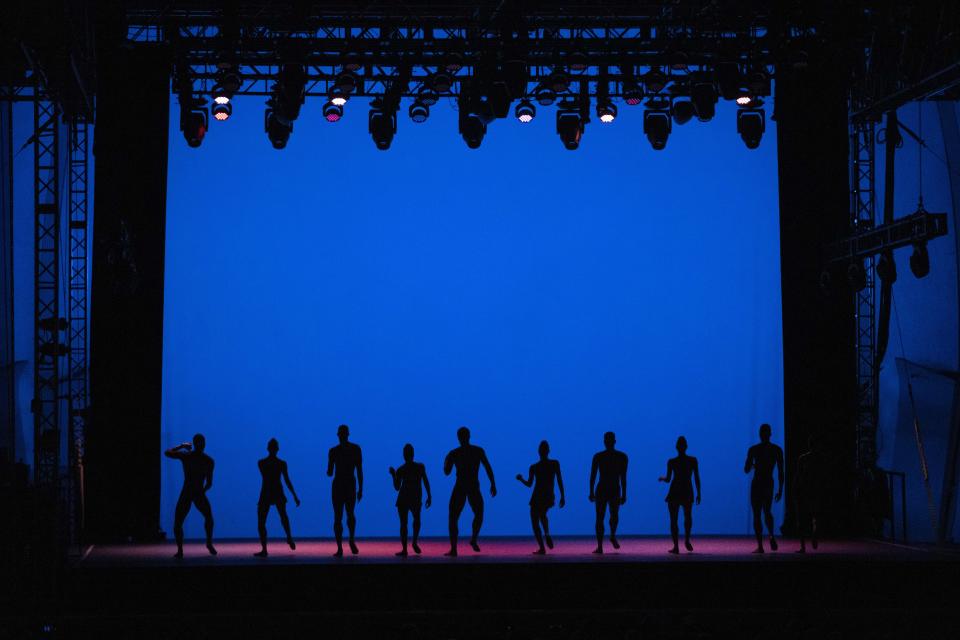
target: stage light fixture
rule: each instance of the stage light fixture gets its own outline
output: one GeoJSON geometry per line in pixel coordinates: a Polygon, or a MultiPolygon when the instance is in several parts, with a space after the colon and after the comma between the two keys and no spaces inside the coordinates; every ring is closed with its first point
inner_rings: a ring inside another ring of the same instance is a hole
{"type": "Polygon", "coordinates": [[[678,71],[686,71],[688,68],[688,57],[686,53],[682,51],[675,51],[670,55],[671,60],[670,65],[671,69],[678,71]]]}
{"type": "Polygon", "coordinates": [[[459,122],[459,130],[464,141],[470,149],[476,149],[480,147],[487,129],[486,125],[477,115],[473,114],[465,113],[461,111],[459,122]]]}
{"type": "Polygon", "coordinates": [[[737,114],[737,130],[748,149],[755,149],[759,147],[765,128],[765,115],[763,110],[755,109],[740,109],[737,114]]]}
{"type": "Polygon", "coordinates": [[[630,80],[623,83],[623,97],[626,104],[630,106],[635,106],[641,104],[644,96],[642,89],[635,81],[630,80]]]}
{"type": "Polygon", "coordinates": [[[888,282],[892,285],[897,279],[897,272],[896,263],[894,259],[892,251],[883,251],[877,260],[875,269],[878,276],[883,282],[888,282]]]}
{"type": "Polygon", "coordinates": [[[323,115],[326,121],[333,123],[338,121],[342,118],[344,110],[342,105],[337,104],[332,100],[325,103],[323,107],[323,115]]]}
{"type": "Polygon", "coordinates": [[[409,107],[408,113],[411,120],[416,123],[423,123],[429,118],[429,106],[418,100],[416,100],[409,107]]]}
{"type": "Polygon", "coordinates": [[[750,70],[747,76],[747,87],[752,95],[758,96],[770,94],[770,77],[765,69],[757,67],[750,70]]]}
{"type": "Polygon", "coordinates": [[[215,103],[212,107],[212,114],[217,121],[226,121],[232,114],[232,106],[230,102],[225,102],[223,103],[215,103]]]}
{"type": "Polygon", "coordinates": [[[712,81],[703,79],[694,83],[690,90],[691,100],[695,109],[698,120],[702,122],[706,122],[710,120],[715,116],[717,99],[718,101],[717,91],[712,81]]]}
{"type": "Polygon", "coordinates": [[[292,124],[287,122],[283,122],[272,109],[268,109],[265,114],[265,130],[272,145],[276,149],[283,149],[287,144],[293,128],[292,124]]]}
{"type": "Polygon", "coordinates": [[[222,70],[211,94],[215,104],[226,104],[230,102],[234,95],[239,89],[241,85],[240,76],[228,68],[222,70]]]}
{"type": "Polygon", "coordinates": [[[930,273],[930,262],[926,242],[921,242],[914,245],[914,249],[909,261],[911,271],[916,278],[924,278],[930,273]]]}
{"type": "Polygon", "coordinates": [[[652,67],[643,77],[646,88],[649,93],[656,94],[663,90],[667,82],[667,78],[658,67],[652,67]]]}
{"type": "Polygon", "coordinates": [[[678,100],[673,103],[672,107],[673,119],[676,124],[681,125],[685,124],[693,118],[695,114],[695,108],[692,102],[688,100],[678,100]]]}
{"type": "Polygon", "coordinates": [[[430,85],[439,93],[448,93],[452,86],[453,81],[451,76],[445,71],[438,71],[430,77],[430,85]]]}
{"type": "Polygon", "coordinates": [[[519,102],[515,109],[515,116],[518,121],[522,123],[529,123],[535,118],[536,110],[533,104],[525,99],[519,102]]]}
{"type": "Polygon", "coordinates": [[[362,69],[363,65],[362,57],[355,53],[351,53],[344,56],[342,68],[346,71],[353,72],[354,73],[362,69]]]}
{"type": "Polygon", "coordinates": [[[550,87],[541,85],[535,91],[535,98],[538,104],[542,106],[551,106],[556,100],[556,93],[550,87]]]}
{"type": "Polygon", "coordinates": [[[450,53],[443,67],[448,74],[455,75],[462,69],[463,63],[463,59],[461,55],[457,53],[450,53]]]}
{"type": "Polygon", "coordinates": [[[570,81],[566,72],[561,68],[555,68],[547,79],[548,86],[557,94],[566,92],[568,90],[570,81]]]}
{"type": "Polygon", "coordinates": [[[372,137],[378,149],[384,151],[389,149],[397,129],[396,112],[384,111],[385,110],[375,107],[370,110],[368,117],[368,130],[372,137]]]}
{"type": "Polygon", "coordinates": [[[348,96],[356,90],[359,80],[357,76],[353,72],[344,70],[336,76],[332,89],[332,91],[348,96]]]}
{"type": "Polygon", "coordinates": [[[429,86],[425,85],[420,88],[418,95],[419,102],[420,102],[428,107],[435,105],[439,100],[439,96],[436,90],[429,86]]]}
{"type": "Polygon", "coordinates": [[[596,107],[597,116],[601,122],[607,124],[615,121],[617,114],[617,106],[608,100],[598,100],[596,107]]]}
{"type": "Polygon", "coordinates": [[[566,57],[567,65],[570,71],[578,74],[584,72],[588,66],[588,56],[582,51],[577,50],[572,52],[566,57]]]}
{"type": "Polygon", "coordinates": [[[584,130],[584,123],[578,110],[568,109],[558,109],[556,116],[556,129],[565,148],[572,151],[578,149],[584,130]]]}
{"type": "Polygon", "coordinates": [[[192,110],[182,111],[180,120],[182,132],[187,143],[191,148],[196,148],[201,145],[206,133],[208,126],[206,111],[199,109],[190,109],[192,110]]]}
{"type": "Polygon", "coordinates": [[[741,92],[736,99],[736,104],[740,106],[749,106],[752,104],[753,100],[752,96],[746,92],[741,92]]]}
{"type": "Polygon", "coordinates": [[[849,263],[846,274],[848,282],[852,289],[856,292],[862,291],[867,286],[866,273],[862,261],[858,259],[856,259],[849,263]]]}
{"type": "Polygon", "coordinates": [[[662,150],[666,147],[667,140],[672,129],[670,114],[666,111],[652,110],[645,110],[644,115],[643,130],[654,150],[662,150]]]}

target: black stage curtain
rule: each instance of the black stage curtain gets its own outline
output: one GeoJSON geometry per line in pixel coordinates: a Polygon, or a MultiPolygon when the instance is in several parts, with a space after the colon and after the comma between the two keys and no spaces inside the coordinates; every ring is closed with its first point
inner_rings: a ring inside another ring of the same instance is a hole
{"type": "Polygon", "coordinates": [[[123,48],[120,44],[103,46],[99,52],[97,115],[94,146],[96,178],[91,315],[91,421],[87,431],[87,534],[89,541],[155,539],[159,530],[161,386],[164,282],[165,214],[170,78],[169,54],[161,47],[123,48]]]}
{"type": "Polygon", "coordinates": [[[848,70],[841,47],[831,52],[830,47],[811,53],[809,67],[799,69],[787,64],[777,67],[775,115],[778,141],[784,379],[785,446],[787,477],[785,531],[792,532],[796,525],[796,507],[791,486],[798,456],[807,450],[808,437],[813,434],[823,442],[830,456],[828,513],[820,520],[821,528],[841,532],[849,530],[854,477],[855,449],[856,363],[853,293],[844,283],[829,296],[819,287],[823,245],[840,239],[848,230],[849,207],[848,70]]]}

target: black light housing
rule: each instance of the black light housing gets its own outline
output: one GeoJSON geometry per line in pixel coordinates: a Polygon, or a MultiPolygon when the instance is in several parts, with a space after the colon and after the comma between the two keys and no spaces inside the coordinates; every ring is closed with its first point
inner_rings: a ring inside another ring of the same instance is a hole
{"type": "Polygon", "coordinates": [[[292,124],[283,122],[272,109],[268,109],[265,114],[265,130],[272,145],[276,149],[283,149],[287,144],[293,128],[292,124]]]}
{"type": "Polygon", "coordinates": [[[853,291],[856,292],[862,291],[866,286],[867,282],[865,269],[861,260],[856,259],[849,263],[846,274],[848,282],[853,291]]]}
{"type": "Polygon", "coordinates": [[[922,242],[914,245],[914,249],[909,261],[911,272],[918,278],[924,278],[930,273],[930,261],[926,243],[922,242]]]}
{"type": "Polygon", "coordinates": [[[759,147],[765,128],[765,115],[763,110],[757,109],[740,109],[737,114],[737,130],[748,149],[755,149],[759,147]]]}
{"type": "Polygon", "coordinates": [[[452,86],[453,81],[451,75],[445,71],[439,70],[430,77],[430,86],[439,93],[446,93],[450,91],[452,86]]]}
{"type": "Polygon", "coordinates": [[[665,148],[669,135],[672,130],[672,125],[669,112],[658,110],[645,110],[644,117],[643,130],[654,150],[662,150],[665,148]]]}
{"type": "Polygon", "coordinates": [[[643,100],[644,94],[642,89],[636,81],[632,80],[628,80],[623,82],[623,97],[626,104],[630,106],[640,105],[643,100]]]}
{"type": "Polygon", "coordinates": [[[643,77],[647,92],[655,94],[663,90],[667,82],[667,78],[658,67],[653,67],[643,77]]]}
{"type": "Polygon", "coordinates": [[[557,94],[566,92],[569,87],[569,77],[565,71],[561,68],[555,68],[547,79],[547,85],[557,94]]]}
{"type": "Polygon", "coordinates": [[[875,270],[880,279],[884,282],[895,283],[897,279],[897,272],[896,263],[892,251],[884,251],[877,260],[875,270]]]}
{"type": "Polygon", "coordinates": [[[556,100],[556,93],[552,88],[542,85],[535,90],[535,100],[542,106],[551,106],[556,100]]]}
{"type": "Polygon", "coordinates": [[[673,120],[679,125],[687,124],[695,115],[695,108],[692,102],[688,100],[676,100],[672,106],[673,120]]]}
{"type": "Polygon", "coordinates": [[[435,105],[439,101],[439,96],[435,88],[425,85],[420,88],[418,95],[419,102],[428,107],[435,105]]]}
{"type": "Polygon", "coordinates": [[[466,113],[461,109],[459,121],[459,130],[465,142],[470,149],[476,149],[480,147],[486,132],[487,126],[477,115],[466,113]]]}
{"type": "Polygon", "coordinates": [[[192,148],[196,148],[201,145],[205,136],[208,126],[207,114],[205,110],[199,109],[190,109],[192,110],[182,111],[180,120],[181,130],[188,145],[192,148]]]}
{"type": "Polygon", "coordinates": [[[706,122],[710,120],[715,116],[718,97],[716,88],[712,81],[705,79],[701,79],[693,84],[690,91],[691,101],[695,109],[698,120],[702,122],[706,122]]]}
{"type": "Polygon", "coordinates": [[[374,107],[369,111],[368,120],[368,130],[372,137],[377,148],[384,151],[390,147],[397,129],[396,113],[392,111],[385,111],[378,107],[374,107]]]}
{"type": "Polygon", "coordinates": [[[419,100],[415,100],[409,107],[408,114],[411,120],[416,123],[423,123],[429,118],[429,106],[419,100]]]}
{"type": "Polygon", "coordinates": [[[559,109],[556,114],[556,129],[566,150],[577,150],[584,131],[584,123],[578,110],[567,110],[559,109]]]}

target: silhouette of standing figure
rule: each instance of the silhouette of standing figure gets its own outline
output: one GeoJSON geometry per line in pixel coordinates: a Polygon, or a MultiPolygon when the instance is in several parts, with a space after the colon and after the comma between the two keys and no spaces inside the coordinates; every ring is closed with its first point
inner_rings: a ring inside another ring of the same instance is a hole
{"type": "Polygon", "coordinates": [[[403,448],[404,464],[397,469],[390,467],[389,471],[392,477],[394,487],[398,492],[396,504],[400,520],[400,534],[402,550],[394,555],[405,558],[408,554],[408,514],[412,513],[413,519],[413,529],[412,548],[416,554],[422,553],[418,543],[421,524],[421,508],[423,487],[428,494],[425,505],[428,509],[432,503],[431,491],[424,464],[414,461],[414,447],[410,444],[405,444],[403,448]]]}
{"type": "Polygon", "coordinates": [[[286,509],[286,498],[281,483],[281,477],[293,496],[297,508],[301,504],[289,477],[287,463],[277,457],[279,446],[278,442],[275,438],[271,438],[267,445],[268,456],[258,461],[259,470],[262,477],[262,483],[257,512],[258,520],[258,530],[261,546],[261,550],[253,555],[260,557],[267,557],[267,542],[266,519],[271,505],[275,506],[286,534],[286,539],[291,550],[296,550],[296,545],[291,535],[290,524],[286,509]]]}
{"type": "Polygon", "coordinates": [[[521,474],[517,474],[516,479],[527,487],[533,486],[533,493],[529,504],[531,521],[535,538],[538,544],[538,549],[532,553],[539,555],[545,555],[544,537],[548,548],[553,549],[554,545],[549,530],[547,512],[555,503],[554,486],[555,480],[560,489],[560,508],[565,507],[565,496],[559,462],[548,458],[550,449],[547,440],[542,440],[538,449],[540,460],[529,467],[528,476],[525,480],[521,474]]]}
{"type": "Polygon", "coordinates": [[[595,523],[597,543],[594,553],[603,554],[604,515],[609,506],[610,541],[615,550],[621,548],[615,534],[619,518],[619,507],[626,502],[627,494],[626,476],[628,460],[627,455],[614,449],[616,441],[614,432],[605,432],[604,437],[605,450],[594,455],[591,467],[589,500],[596,504],[596,519],[595,523]],[[599,482],[596,481],[599,471],[599,482]]]}
{"type": "Polygon", "coordinates": [[[783,485],[783,452],[780,447],[770,442],[772,430],[770,424],[761,424],[759,431],[761,442],[750,447],[744,467],[744,473],[754,472],[751,487],[751,504],[753,515],[753,524],[758,546],[753,553],[764,553],[763,544],[763,530],[761,522],[761,511],[769,534],[771,550],[776,551],[778,547],[774,534],[774,520],[772,512],[772,502],[781,500],[783,485]],[[775,466],[777,471],[777,491],[774,496],[773,470],[775,466]]]}
{"type": "Polygon", "coordinates": [[[675,554],[679,553],[679,537],[678,516],[681,506],[684,512],[685,548],[689,551],[694,551],[690,538],[692,526],[692,505],[694,500],[698,506],[701,500],[701,485],[697,459],[686,455],[688,445],[684,436],[680,436],[675,444],[679,456],[668,460],[666,476],[660,477],[658,481],[671,483],[666,497],[670,518],[670,527],[673,546],[668,552],[675,554]],[[694,499],[693,484],[696,486],[696,496],[694,499]],[[690,482],[692,475],[694,483],[690,482]]]}
{"type": "Polygon", "coordinates": [[[355,504],[362,499],[363,485],[362,458],[361,447],[348,441],[349,429],[347,425],[339,425],[337,433],[339,444],[329,450],[327,476],[333,476],[332,489],[332,497],[334,512],[334,530],[337,547],[334,557],[342,557],[343,553],[342,539],[343,535],[343,513],[346,509],[349,536],[348,542],[352,554],[357,554],[359,550],[355,542],[356,519],[354,514],[355,504]]]}
{"type": "Polygon", "coordinates": [[[815,551],[818,547],[818,520],[821,510],[824,487],[823,476],[825,465],[818,441],[812,435],[809,439],[809,450],[798,458],[797,473],[795,483],[797,502],[798,532],[800,536],[800,546],[798,553],[806,553],[806,537],[809,529],[812,547],[815,551]]]}
{"type": "Polygon", "coordinates": [[[183,486],[175,508],[174,532],[177,546],[176,558],[183,558],[183,523],[192,503],[203,516],[207,549],[212,556],[218,554],[212,543],[214,522],[210,503],[205,493],[212,487],[214,464],[213,459],[204,453],[205,439],[202,434],[196,434],[193,438],[193,444],[183,443],[164,452],[166,457],[179,460],[183,465],[184,479],[183,486]]]}
{"type": "Polygon", "coordinates": [[[449,475],[456,466],[456,478],[449,504],[449,518],[448,523],[451,549],[444,555],[454,557],[458,555],[458,521],[467,501],[474,515],[470,545],[475,552],[480,552],[478,537],[483,519],[484,503],[479,484],[479,466],[483,466],[490,481],[490,497],[495,497],[497,492],[492,468],[483,449],[469,443],[470,430],[463,426],[458,429],[457,434],[460,446],[447,454],[444,464],[444,474],[449,475]]]}

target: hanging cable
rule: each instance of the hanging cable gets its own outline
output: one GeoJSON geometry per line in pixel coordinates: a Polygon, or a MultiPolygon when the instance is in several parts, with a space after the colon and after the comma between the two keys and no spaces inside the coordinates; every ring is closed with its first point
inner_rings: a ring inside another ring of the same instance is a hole
{"type": "Polygon", "coordinates": [[[909,369],[910,363],[906,358],[901,325],[895,298],[891,295],[892,304],[897,326],[902,358],[908,367],[906,374],[908,396],[910,401],[914,434],[919,456],[921,472],[926,493],[928,510],[931,526],[936,537],[938,530],[936,507],[929,477],[929,469],[925,452],[917,409],[912,387],[912,379],[909,369]]]}
{"type": "Polygon", "coordinates": [[[922,107],[922,101],[917,101],[918,111],[918,135],[919,137],[917,150],[918,158],[918,210],[924,210],[923,199],[923,150],[925,146],[925,142],[923,138],[922,107]]]}

